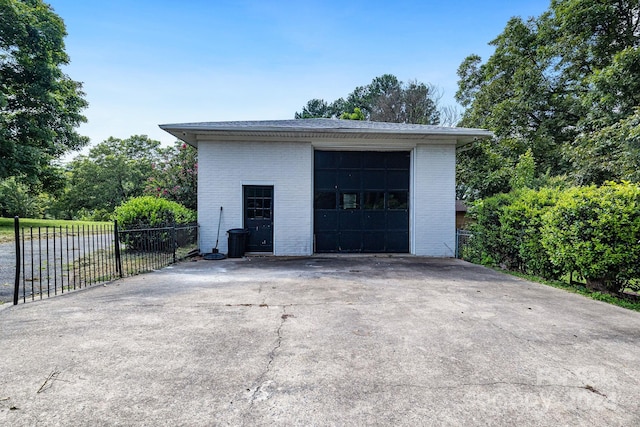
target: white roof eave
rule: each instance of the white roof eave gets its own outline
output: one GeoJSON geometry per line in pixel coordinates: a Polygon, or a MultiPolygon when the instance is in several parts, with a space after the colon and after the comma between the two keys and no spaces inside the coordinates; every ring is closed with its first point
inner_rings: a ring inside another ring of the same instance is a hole
{"type": "MultiPolygon", "coordinates": [[[[226,122],[177,124],[159,125],[162,129],[197,148],[199,141],[235,141],[239,142],[260,140],[265,142],[291,139],[307,141],[332,139],[338,146],[340,140],[406,140],[410,140],[412,144],[429,143],[446,140],[453,142],[459,147],[480,139],[493,137],[493,132],[481,129],[416,126],[397,124],[381,124],[394,126],[390,128],[379,128],[377,123],[373,124],[371,128],[363,127],[361,123],[359,128],[303,126],[305,121],[301,121],[301,126],[278,126],[276,121],[267,126],[261,125],[262,122],[231,122],[225,127],[226,122]]],[[[324,119],[323,124],[333,124],[336,120],[324,119]]],[[[291,120],[284,123],[290,124],[291,120]]]]}

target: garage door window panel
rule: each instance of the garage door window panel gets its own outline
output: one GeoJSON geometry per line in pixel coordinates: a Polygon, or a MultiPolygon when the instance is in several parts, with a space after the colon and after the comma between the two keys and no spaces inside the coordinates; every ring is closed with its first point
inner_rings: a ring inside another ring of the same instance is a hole
{"type": "Polygon", "coordinates": [[[408,210],[408,192],[401,191],[388,192],[387,207],[390,210],[408,210]]]}
{"type": "Polygon", "coordinates": [[[356,192],[343,192],[340,196],[340,209],[345,210],[353,210],[360,209],[360,194],[356,192]]]}
{"type": "Polygon", "coordinates": [[[384,210],[384,206],[385,194],[384,192],[365,192],[363,199],[363,208],[366,210],[384,210]]]}
{"type": "Polygon", "coordinates": [[[336,191],[330,192],[316,192],[314,199],[314,206],[316,210],[335,210],[337,206],[336,195],[336,191]]]}

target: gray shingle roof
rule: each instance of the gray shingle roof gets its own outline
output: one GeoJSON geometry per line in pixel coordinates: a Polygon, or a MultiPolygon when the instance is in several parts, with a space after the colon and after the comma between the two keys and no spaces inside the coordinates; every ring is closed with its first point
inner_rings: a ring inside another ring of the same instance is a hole
{"type": "Polygon", "coordinates": [[[481,129],[445,127],[441,126],[350,120],[319,118],[315,119],[268,120],[260,121],[237,121],[167,124],[159,125],[162,129],[187,142],[197,145],[196,135],[201,134],[213,135],[218,134],[233,135],[252,134],[271,134],[286,135],[292,133],[310,135],[324,135],[329,134],[346,136],[350,135],[362,138],[387,135],[397,137],[428,137],[439,136],[467,142],[477,138],[492,137],[492,132],[481,129]]]}
{"type": "Polygon", "coordinates": [[[159,125],[163,129],[167,129],[179,127],[195,130],[285,130],[347,130],[390,131],[394,133],[458,133],[466,131],[479,131],[483,133],[489,133],[485,130],[465,128],[457,128],[429,125],[351,120],[347,120],[324,118],[315,118],[311,119],[273,120],[251,121],[232,121],[171,124],[159,125]]]}

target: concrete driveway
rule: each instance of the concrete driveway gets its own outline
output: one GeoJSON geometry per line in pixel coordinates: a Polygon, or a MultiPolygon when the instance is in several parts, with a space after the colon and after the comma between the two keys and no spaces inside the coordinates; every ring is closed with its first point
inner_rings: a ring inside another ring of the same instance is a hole
{"type": "Polygon", "coordinates": [[[315,257],[290,259],[272,258],[187,262],[166,269],[39,302],[0,309],[0,425],[202,425],[628,425],[640,425],[640,314],[495,272],[457,260],[438,260],[413,257],[315,257]]]}

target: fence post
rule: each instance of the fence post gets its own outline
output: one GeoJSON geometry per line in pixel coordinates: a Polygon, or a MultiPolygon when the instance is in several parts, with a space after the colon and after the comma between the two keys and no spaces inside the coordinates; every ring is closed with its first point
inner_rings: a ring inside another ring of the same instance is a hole
{"type": "Polygon", "coordinates": [[[456,229],[456,233],[455,238],[456,236],[455,247],[455,258],[457,259],[459,258],[459,254],[460,236],[459,229],[456,229]]]}
{"type": "Polygon", "coordinates": [[[174,221],[172,231],[173,249],[173,263],[176,263],[176,251],[178,243],[177,241],[176,224],[174,221]]]}
{"type": "Polygon", "coordinates": [[[123,276],[121,257],[120,246],[118,226],[117,220],[114,220],[114,236],[115,254],[116,272],[119,273],[120,278],[124,277],[123,276]]]}
{"type": "Polygon", "coordinates": [[[15,215],[14,220],[15,246],[16,260],[14,291],[13,305],[17,305],[19,297],[20,271],[21,273],[20,267],[21,263],[20,262],[21,256],[19,222],[19,217],[15,215]]]}

